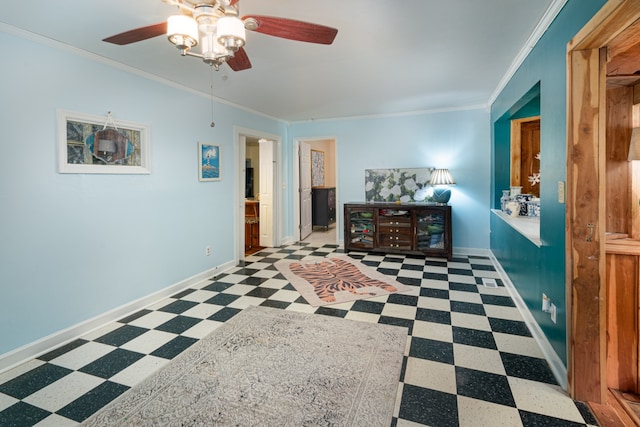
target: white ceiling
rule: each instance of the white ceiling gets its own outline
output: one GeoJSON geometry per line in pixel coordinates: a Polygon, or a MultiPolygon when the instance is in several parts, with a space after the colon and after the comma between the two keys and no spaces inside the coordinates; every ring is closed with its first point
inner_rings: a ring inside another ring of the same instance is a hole
{"type": "MultiPolygon", "coordinates": [[[[225,66],[213,76],[213,92],[217,98],[277,118],[290,121],[468,108],[487,104],[517,61],[528,48],[527,42],[539,26],[553,16],[566,0],[413,0],[393,1],[371,0],[240,0],[240,15],[257,14],[296,19],[337,28],[339,33],[332,45],[318,45],[281,39],[249,31],[245,48],[253,67],[236,73],[225,66]]],[[[178,10],[158,0],[34,0],[12,2],[0,12],[0,30],[28,32],[74,47],[176,83],[206,94],[210,93],[211,69],[198,58],[181,57],[177,49],[163,36],[125,46],[111,45],[100,40],[117,33],[163,21],[178,10]]]]}

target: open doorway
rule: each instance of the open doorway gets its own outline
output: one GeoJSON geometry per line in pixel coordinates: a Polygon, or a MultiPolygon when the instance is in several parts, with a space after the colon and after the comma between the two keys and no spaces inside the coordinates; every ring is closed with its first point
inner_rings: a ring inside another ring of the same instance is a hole
{"type": "Polygon", "coordinates": [[[339,212],[337,180],[337,151],[335,138],[301,138],[294,141],[294,170],[294,227],[296,240],[320,246],[327,244],[338,244],[340,235],[339,230],[339,212]]]}
{"type": "Polygon", "coordinates": [[[249,255],[265,247],[274,247],[280,245],[281,215],[281,202],[280,195],[277,189],[281,180],[279,164],[281,140],[279,136],[242,128],[235,128],[235,156],[237,168],[236,181],[236,261],[244,260],[249,255]]]}

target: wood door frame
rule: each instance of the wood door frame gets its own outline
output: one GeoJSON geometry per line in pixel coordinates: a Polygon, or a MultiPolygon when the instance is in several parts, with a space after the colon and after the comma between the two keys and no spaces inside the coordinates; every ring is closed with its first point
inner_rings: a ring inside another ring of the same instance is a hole
{"type": "Polygon", "coordinates": [[[526,179],[529,177],[523,177],[521,173],[522,165],[522,129],[523,125],[533,122],[537,122],[540,123],[541,116],[537,115],[524,118],[514,119],[511,120],[511,144],[510,151],[511,155],[510,178],[510,185],[512,186],[516,185],[523,186],[523,178],[526,179]]]}
{"type": "Polygon", "coordinates": [[[566,230],[566,282],[568,322],[567,328],[568,352],[568,384],[571,397],[577,400],[599,403],[606,403],[606,314],[605,215],[606,195],[604,189],[605,175],[606,111],[606,75],[607,45],[620,33],[640,17],[640,0],[609,0],[602,8],[577,34],[567,45],[567,183],[566,230]]]}

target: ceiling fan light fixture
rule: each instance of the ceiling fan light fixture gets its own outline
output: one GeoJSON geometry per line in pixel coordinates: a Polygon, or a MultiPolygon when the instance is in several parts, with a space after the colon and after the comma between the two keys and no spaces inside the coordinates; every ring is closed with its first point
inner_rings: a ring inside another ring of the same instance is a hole
{"type": "Polygon", "coordinates": [[[198,44],[198,23],[192,18],[185,15],[173,15],[168,18],[167,25],[167,34],[169,41],[175,45],[179,50],[187,50],[198,44]]]}
{"type": "Polygon", "coordinates": [[[217,24],[217,41],[223,46],[231,52],[235,52],[239,49],[244,46],[246,39],[246,33],[244,24],[241,19],[236,16],[223,16],[218,19],[217,24]]]}
{"type": "Polygon", "coordinates": [[[201,59],[216,70],[225,62],[234,72],[249,69],[252,65],[244,49],[246,38],[246,31],[254,31],[274,37],[317,44],[331,44],[337,33],[337,29],[316,24],[291,19],[257,15],[239,17],[238,0],[162,0],[167,4],[178,7],[180,14],[171,16],[166,21],[134,29],[103,39],[104,42],[120,45],[126,45],[166,34],[168,40],[179,49],[180,55],[196,57],[201,59]],[[200,53],[191,48],[201,45],[200,53]]]}
{"type": "Polygon", "coordinates": [[[202,58],[206,63],[211,64],[216,64],[218,65],[224,62],[230,55],[229,51],[217,41],[216,34],[212,32],[208,32],[201,38],[201,42],[202,58]]]}

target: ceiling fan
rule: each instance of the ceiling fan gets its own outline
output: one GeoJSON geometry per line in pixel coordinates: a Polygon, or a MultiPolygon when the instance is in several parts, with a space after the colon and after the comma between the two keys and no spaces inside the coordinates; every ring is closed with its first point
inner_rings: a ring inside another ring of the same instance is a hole
{"type": "Polygon", "coordinates": [[[103,39],[103,41],[119,45],[129,44],[166,34],[168,38],[180,51],[181,55],[198,57],[217,70],[223,63],[227,63],[233,71],[239,71],[251,68],[251,63],[243,47],[246,40],[245,29],[281,38],[319,44],[332,44],[338,30],[333,28],[291,19],[258,15],[239,16],[238,0],[163,0],[164,2],[178,7],[181,13],[169,17],[167,21],[123,32],[103,39]],[[201,45],[201,54],[190,50],[197,45],[201,45]]]}

